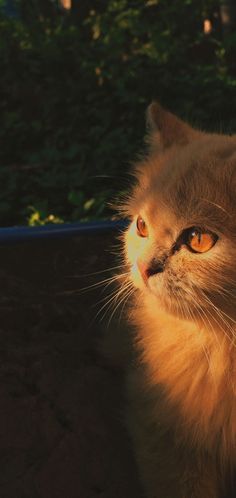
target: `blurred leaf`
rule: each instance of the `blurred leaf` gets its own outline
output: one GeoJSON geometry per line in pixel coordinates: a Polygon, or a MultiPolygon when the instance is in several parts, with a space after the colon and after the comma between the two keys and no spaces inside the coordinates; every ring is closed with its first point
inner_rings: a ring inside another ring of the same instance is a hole
{"type": "Polygon", "coordinates": [[[92,198],[88,200],[84,203],[84,209],[85,211],[89,211],[94,204],[95,203],[95,199],[93,198],[92,198]]]}
{"type": "Polygon", "coordinates": [[[83,192],[79,191],[76,191],[72,190],[68,195],[68,199],[70,203],[76,206],[82,206],[84,201],[84,196],[83,192]]]}

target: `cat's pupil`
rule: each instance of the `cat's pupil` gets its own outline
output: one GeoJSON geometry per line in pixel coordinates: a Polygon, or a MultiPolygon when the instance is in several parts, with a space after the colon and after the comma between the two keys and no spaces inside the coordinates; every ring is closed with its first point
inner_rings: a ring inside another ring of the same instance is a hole
{"type": "Polygon", "coordinates": [[[192,238],[197,237],[199,245],[200,243],[202,234],[201,233],[199,230],[194,230],[191,234],[190,238],[191,237],[192,238]]]}
{"type": "MultiPolygon", "coordinates": [[[[198,240],[199,244],[201,240],[201,236],[200,232],[198,232],[196,233],[198,240]]],[[[195,233],[194,234],[195,236],[195,233]]]]}

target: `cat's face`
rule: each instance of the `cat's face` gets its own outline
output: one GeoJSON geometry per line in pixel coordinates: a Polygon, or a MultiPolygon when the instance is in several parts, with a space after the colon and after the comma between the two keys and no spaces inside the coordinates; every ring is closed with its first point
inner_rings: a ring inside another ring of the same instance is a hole
{"type": "MultiPolygon", "coordinates": [[[[127,211],[132,221],[125,235],[125,252],[133,284],[140,292],[155,298],[157,305],[176,315],[190,318],[194,315],[214,314],[217,318],[216,308],[222,313],[230,314],[231,319],[235,318],[236,274],[236,201],[235,194],[236,180],[236,138],[195,132],[175,117],[167,113],[169,121],[176,120],[179,135],[177,143],[172,139],[173,144],[169,144],[167,139],[168,147],[164,146],[155,148],[155,142],[150,156],[137,166],[137,183],[134,188],[127,206],[127,211]],[[179,131],[183,124],[183,137],[179,131]]],[[[156,136],[157,145],[161,136],[156,136]]]]}

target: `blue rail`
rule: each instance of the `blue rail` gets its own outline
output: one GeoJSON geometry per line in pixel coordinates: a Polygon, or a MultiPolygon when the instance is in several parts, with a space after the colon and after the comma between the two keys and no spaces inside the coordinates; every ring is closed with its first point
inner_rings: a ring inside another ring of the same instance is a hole
{"type": "Polygon", "coordinates": [[[67,238],[76,236],[102,234],[122,230],[127,226],[127,221],[124,220],[120,221],[111,221],[97,221],[85,223],[74,223],[56,224],[52,224],[36,227],[14,227],[0,228],[0,244],[5,244],[28,241],[38,239],[44,239],[67,238]]]}

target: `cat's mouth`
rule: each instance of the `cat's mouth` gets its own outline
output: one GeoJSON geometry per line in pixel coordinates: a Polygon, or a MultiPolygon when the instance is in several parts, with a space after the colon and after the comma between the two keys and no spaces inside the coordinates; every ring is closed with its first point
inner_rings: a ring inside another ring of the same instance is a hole
{"type": "MultiPolygon", "coordinates": [[[[175,314],[181,303],[181,310],[184,306],[188,307],[192,302],[192,296],[188,289],[184,284],[183,279],[182,279],[180,284],[178,276],[172,272],[168,272],[168,267],[166,267],[158,261],[150,265],[145,264],[142,260],[137,260],[137,264],[138,272],[141,278],[142,284],[144,284],[144,288],[148,290],[153,296],[155,296],[160,304],[169,311],[173,311],[175,314]]],[[[181,311],[182,315],[183,311],[181,311]]]]}
{"type": "Polygon", "coordinates": [[[159,299],[163,295],[164,285],[163,277],[164,277],[163,269],[158,268],[156,264],[155,270],[154,266],[149,266],[142,261],[138,259],[137,264],[138,273],[140,276],[136,281],[140,287],[140,279],[141,281],[141,288],[144,284],[144,288],[149,291],[159,299]]]}

